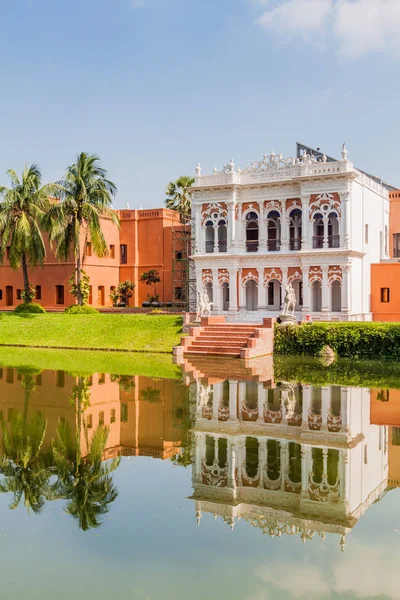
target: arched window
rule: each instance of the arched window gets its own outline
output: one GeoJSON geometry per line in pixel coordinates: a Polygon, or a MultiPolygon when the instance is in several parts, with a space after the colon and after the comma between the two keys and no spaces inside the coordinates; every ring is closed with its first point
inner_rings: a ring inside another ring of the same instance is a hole
{"type": "Polygon", "coordinates": [[[321,214],[318,213],[314,215],[313,222],[313,248],[323,248],[324,236],[324,223],[323,218],[321,214]]]}
{"type": "Polygon", "coordinates": [[[336,248],[340,247],[340,243],[339,224],[338,217],[336,213],[331,213],[328,218],[328,242],[329,248],[336,248]]]}
{"type": "Polygon", "coordinates": [[[218,244],[219,252],[227,252],[227,228],[226,223],[224,220],[220,220],[218,224],[218,244]]]}
{"type": "Polygon", "coordinates": [[[252,437],[247,437],[245,446],[246,450],[246,473],[249,478],[255,478],[258,473],[259,451],[259,443],[257,439],[252,437]]]}
{"type": "Polygon", "coordinates": [[[246,246],[247,252],[257,252],[259,244],[259,232],[258,215],[254,212],[249,212],[246,216],[246,246]]]}
{"type": "Polygon", "coordinates": [[[293,251],[301,250],[302,226],[302,211],[299,209],[295,209],[291,211],[289,218],[289,249],[293,251]]]}
{"type": "Polygon", "coordinates": [[[207,221],[205,225],[206,254],[207,253],[213,253],[214,251],[214,235],[215,237],[214,226],[212,222],[213,221],[207,221]]]}
{"type": "Polygon", "coordinates": [[[210,302],[213,302],[213,286],[211,282],[207,282],[204,286],[204,288],[206,291],[210,302]]]}
{"type": "Polygon", "coordinates": [[[218,466],[221,468],[225,468],[227,465],[227,439],[225,438],[219,438],[218,441],[218,466]]]}
{"type": "Polygon", "coordinates": [[[301,483],[301,445],[297,443],[291,442],[289,444],[289,465],[288,474],[289,480],[293,483],[301,483]]]}
{"type": "Polygon", "coordinates": [[[267,309],[270,310],[276,311],[280,309],[282,304],[282,296],[281,283],[277,280],[272,280],[268,282],[267,293],[267,309]]]}
{"type": "Polygon", "coordinates": [[[267,218],[267,229],[268,251],[279,251],[280,249],[281,230],[280,221],[280,214],[276,211],[269,211],[267,218]]]}
{"type": "Polygon", "coordinates": [[[267,442],[267,475],[269,480],[274,481],[278,480],[280,476],[280,464],[281,446],[279,441],[270,438],[267,442]]]}
{"type": "Polygon", "coordinates": [[[225,282],[222,285],[222,310],[224,311],[228,311],[229,309],[229,284],[225,282]]]}

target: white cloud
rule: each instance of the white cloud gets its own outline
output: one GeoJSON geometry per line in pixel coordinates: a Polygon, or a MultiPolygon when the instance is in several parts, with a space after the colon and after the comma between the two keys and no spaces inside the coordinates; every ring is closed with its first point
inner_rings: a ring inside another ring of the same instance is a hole
{"type": "Polygon", "coordinates": [[[345,554],[341,554],[337,548],[337,555],[322,568],[315,564],[305,561],[288,566],[287,562],[281,562],[277,561],[256,569],[256,574],[264,583],[272,585],[276,590],[282,590],[286,597],[316,600],[320,600],[334,594],[349,594],[361,599],[381,597],[386,597],[392,600],[400,600],[400,589],[398,583],[398,568],[400,557],[400,553],[397,545],[389,544],[385,547],[369,546],[353,541],[350,548],[346,548],[345,554]]]}
{"type": "Polygon", "coordinates": [[[392,52],[397,54],[400,49],[400,44],[398,32],[400,27],[400,0],[279,0],[277,4],[265,10],[257,22],[261,27],[278,36],[290,40],[297,36],[305,41],[319,47],[333,44],[340,54],[354,58],[371,52],[382,51],[392,52]]]}

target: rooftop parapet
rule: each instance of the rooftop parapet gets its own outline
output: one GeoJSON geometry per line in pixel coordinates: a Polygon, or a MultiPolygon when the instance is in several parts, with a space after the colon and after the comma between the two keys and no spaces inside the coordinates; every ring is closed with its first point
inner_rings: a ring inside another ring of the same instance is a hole
{"type": "Polygon", "coordinates": [[[303,153],[300,158],[284,158],[282,154],[277,154],[273,152],[269,155],[264,155],[262,159],[251,163],[243,170],[236,166],[232,158],[220,171],[216,167],[211,175],[202,175],[201,164],[197,163],[194,187],[204,187],[232,185],[244,185],[282,181],[304,178],[327,176],[349,173],[356,173],[354,166],[347,158],[348,153],[345,145],[343,145],[341,160],[329,162],[325,154],[320,159],[311,154],[303,153]]]}

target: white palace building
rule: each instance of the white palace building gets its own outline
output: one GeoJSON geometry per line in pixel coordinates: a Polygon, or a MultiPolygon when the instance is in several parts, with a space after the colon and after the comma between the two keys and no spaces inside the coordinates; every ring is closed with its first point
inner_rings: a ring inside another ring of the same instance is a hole
{"type": "Polygon", "coordinates": [[[320,153],[303,152],[298,158],[287,158],[273,153],[241,170],[232,160],[219,171],[215,169],[212,175],[203,175],[199,164],[196,169],[195,183],[192,188],[192,217],[195,241],[193,258],[195,263],[197,289],[206,288],[213,303],[213,314],[227,314],[231,321],[258,321],[265,317],[279,315],[282,302],[282,291],[287,283],[293,283],[297,298],[297,319],[312,315],[313,320],[371,320],[370,293],[371,264],[388,257],[389,205],[388,187],[380,180],[356,169],[349,159],[344,145],[339,160],[331,159],[320,153]]]}

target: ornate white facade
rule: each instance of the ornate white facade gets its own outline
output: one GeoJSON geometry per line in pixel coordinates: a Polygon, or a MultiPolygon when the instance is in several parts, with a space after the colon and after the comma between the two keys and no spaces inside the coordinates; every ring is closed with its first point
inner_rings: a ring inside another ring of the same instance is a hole
{"type": "Polygon", "coordinates": [[[213,175],[202,175],[200,164],[196,168],[195,184],[192,188],[192,217],[195,241],[194,256],[198,289],[206,288],[213,303],[213,314],[228,314],[231,320],[247,320],[255,322],[266,316],[279,315],[282,301],[282,291],[287,283],[293,283],[298,301],[296,315],[298,319],[310,314],[314,320],[370,320],[370,264],[388,256],[389,199],[387,189],[375,180],[357,170],[347,158],[347,149],[343,147],[341,160],[328,162],[325,156],[319,160],[305,153],[300,159],[284,158],[273,153],[243,170],[236,168],[232,159],[221,171],[214,169],[213,175]]]}
{"type": "Polygon", "coordinates": [[[222,517],[233,529],[236,519],[243,519],[271,536],[298,535],[303,542],[317,535],[324,537],[326,533],[337,533],[343,550],[347,534],[367,509],[384,494],[388,480],[388,427],[370,425],[370,390],[335,386],[317,387],[285,383],[275,388],[265,388],[266,382],[229,380],[224,382],[201,378],[196,381],[197,412],[194,430],[195,444],[195,460],[193,466],[193,496],[198,524],[204,512],[222,517]]]}

